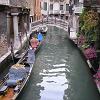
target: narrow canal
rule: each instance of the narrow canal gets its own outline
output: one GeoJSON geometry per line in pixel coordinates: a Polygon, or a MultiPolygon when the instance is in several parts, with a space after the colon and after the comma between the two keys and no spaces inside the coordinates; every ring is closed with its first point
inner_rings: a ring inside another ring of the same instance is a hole
{"type": "Polygon", "coordinates": [[[100,100],[100,97],[95,85],[93,81],[89,70],[87,65],[84,60],[84,59],[75,45],[68,39],[66,34],[67,34],[64,30],[54,27],[49,27],[48,33],[47,34],[46,39],[42,47],[36,57],[36,61],[33,69],[32,74],[28,83],[24,91],[19,97],[17,100],[100,100]]]}

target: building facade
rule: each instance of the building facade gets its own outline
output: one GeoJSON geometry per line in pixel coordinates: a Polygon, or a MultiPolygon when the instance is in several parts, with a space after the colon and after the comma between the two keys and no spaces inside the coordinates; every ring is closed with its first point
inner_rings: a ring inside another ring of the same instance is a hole
{"type": "Polygon", "coordinates": [[[84,0],[84,7],[87,7],[85,8],[90,7],[92,8],[90,9],[97,9],[97,12],[100,13],[100,0],[84,0]]]}
{"type": "Polygon", "coordinates": [[[26,31],[29,31],[29,21],[30,9],[28,8],[28,4],[26,0],[0,0],[0,47],[1,47],[0,50],[2,51],[4,50],[1,50],[3,47],[6,51],[10,46],[11,41],[13,42],[14,48],[18,49],[16,48],[19,47],[20,43],[18,43],[19,41],[19,33],[21,33],[21,35],[25,34],[26,31]],[[25,26],[26,23],[26,28],[25,26]]]}
{"type": "Polygon", "coordinates": [[[34,22],[36,20],[40,20],[42,16],[41,13],[41,0],[34,0],[34,22]]]}
{"type": "Polygon", "coordinates": [[[79,31],[79,16],[82,12],[84,8],[83,6],[83,2],[85,1],[82,0],[70,0],[69,5],[69,12],[70,14],[69,19],[69,27],[72,28],[75,33],[78,33],[79,31]]]}
{"type": "Polygon", "coordinates": [[[100,5],[100,0],[84,0],[84,5],[85,7],[90,6],[88,7],[92,6],[91,7],[100,5]]]}
{"type": "Polygon", "coordinates": [[[42,16],[45,16],[43,17],[48,16],[54,16],[59,17],[63,19],[68,19],[69,13],[69,0],[41,0],[41,10],[42,16]]]}
{"type": "Polygon", "coordinates": [[[27,0],[27,8],[31,9],[30,10],[30,22],[33,22],[34,20],[34,6],[35,0],[27,0]]]}

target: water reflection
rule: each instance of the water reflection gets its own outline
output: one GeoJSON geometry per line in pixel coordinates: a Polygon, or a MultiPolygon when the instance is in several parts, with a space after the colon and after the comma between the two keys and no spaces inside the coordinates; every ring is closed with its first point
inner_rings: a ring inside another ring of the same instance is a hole
{"type": "Polygon", "coordinates": [[[40,96],[41,96],[40,100],[63,100],[64,92],[64,90],[69,88],[69,83],[70,83],[67,77],[67,80],[66,77],[66,73],[65,75],[66,71],[68,73],[70,72],[68,68],[69,68],[69,56],[70,54],[66,53],[68,52],[66,48],[66,52],[63,50],[65,49],[60,47],[62,46],[59,46],[59,44],[63,46],[64,45],[60,43],[63,41],[64,37],[62,38],[63,37],[59,34],[58,29],[56,33],[55,31],[55,34],[54,34],[50,33],[53,32],[51,30],[49,35],[48,34],[46,40],[46,44],[43,48],[45,49],[39,54],[39,58],[37,58],[37,62],[36,63],[38,67],[40,66],[42,67],[40,72],[39,73],[40,76],[42,76],[42,82],[36,84],[39,86],[44,87],[44,89],[42,90],[40,90],[40,96]],[[62,51],[65,54],[63,55],[62,56],[62,51]],[[64,56],[65,55],[67,56],[64,56]]]}
{"type": "Polygon", "coordinates": [[[52,65],[55,67],[60,67],[65,66],[65,62],[64,64],[60,64],[52,65]]]}
{"type": "Polygon", "coordinates": [[[41,100],[63,100],[64,90],[68,88],[69,81],[67,80],[66,79],[65,72],[65,68],[55,68],[57,69],[51,69],[46,71],[48,72],[44,71],[42,71],[44,72],[40,74],[43,75],[43,81],[38,85],[44,86],[44,90],[41,90],[40,96],[41,94],[41,100]]]}
{"type": "Polygon", "coordinates": [[[59,76],[55,77],[51,77],[47,78],[49,77],[44,77],[43,79],[43,83],[42,81],[41,86],[45,86],[44,90],[43,91],[42,90],[40,94],[41,96],[41,100],[63,100],[63,97],[65,88],[68,88],[68,82],[66,82],[66,78],[63,76],[59,76]]]}

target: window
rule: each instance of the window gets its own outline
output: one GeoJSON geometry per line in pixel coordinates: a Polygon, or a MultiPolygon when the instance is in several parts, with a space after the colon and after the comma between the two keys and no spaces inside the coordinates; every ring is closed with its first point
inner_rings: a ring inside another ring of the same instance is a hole
{"type": "Polygon", "coordinates": [[[66,4],[66,11],[69,11],[69,4],[66,4]]]}
{"type": "Polygon", "coordinates": [[[44,2],[44,10],[47,10],[47,2],[44,2]]]}
{"type": "Polygon", "coordinates": [[[50,4],[50,10],[53,10],[53,4],[50,4]]]}
{"type": "Polygon", "coordinates": [[[63,10],[63,5],[60,5],[60,10],[63,10]]]}
{"type": "Polygon", "coordinates": [[[74,0],[74,4],[76,5],[79,4],[79,0],[74,0]]]}
{"type": "Polygon", "coordinates": [[[97,0],[91,0],[92,4],[97,4],[97,0]]]}

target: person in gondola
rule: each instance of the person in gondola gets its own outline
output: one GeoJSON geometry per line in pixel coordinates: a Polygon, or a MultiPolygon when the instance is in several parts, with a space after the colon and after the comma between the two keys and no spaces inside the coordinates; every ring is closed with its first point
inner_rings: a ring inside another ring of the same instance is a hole
{"type": "Polygon", "coordinates": [[[33,37],[32,37],[30,41],[30,45],[32,48],[32,49],[36,50],[36,49],[39,44],[39,42],[37,38],[33,37]]]}
{"type": "Polygon", "coordinates": [[[43,36],[41,32],[39,32],[38,35],[38,40],[40,43],[43,39],[43,36]]]}

